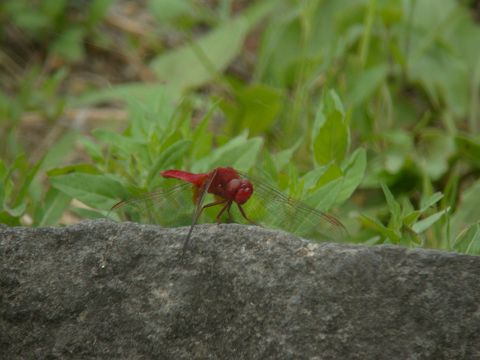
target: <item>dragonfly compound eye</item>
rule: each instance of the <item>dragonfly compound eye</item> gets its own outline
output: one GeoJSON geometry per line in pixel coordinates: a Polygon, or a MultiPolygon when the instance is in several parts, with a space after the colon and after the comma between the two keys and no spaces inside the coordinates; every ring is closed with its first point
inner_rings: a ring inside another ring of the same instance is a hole
{"type": "Polygon", "coordinates": [[[240,184],[238,189],[235,195],[235,200],[238,204],[242,204],[246,202],[251,196],[253,192],[253,187],[249,180],[244,179],[240,181],[240,184]]]}

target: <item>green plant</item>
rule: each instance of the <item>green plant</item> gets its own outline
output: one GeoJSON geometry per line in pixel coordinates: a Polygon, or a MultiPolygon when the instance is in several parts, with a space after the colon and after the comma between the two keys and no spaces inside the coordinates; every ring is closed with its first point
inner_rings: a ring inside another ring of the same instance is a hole
{"type": "MultiPolygon", "coordinates": [[[[234,10],[229,1],[220,1],[217,6],[203,6],[195,2],[150,0],[147,5],[157,23],[155,34],[173,33],[181,40],[171,48],[144,42],[151,56],[145,65],[158,81],[121,83],[101,89],[91,88],[79,95],[57,91],[74,72],[74,68],[46,74],[45,82],[34,81],[36,70],[24,73],[0,97],[0,113],[6,115],[6,141],[2,142],[3,165],[3,218],[12,224],[31,216],[33,224],[51,223],[60,216],[44,216],[37,203],[47,202],[50,215],[62,213],[69,199],[76,198],[91,208],[74,210],[81,216],[102,216],[115,201],[164,186],[157,172],[170,166],[203,172],[217,165],[232,165],[247,171],[258,172],[285,192],[323,210],[336,207],[356,243],[386,243],[428,247],[479,254],[478,215],[477,211],[480,140],[478,136],[480,73],[479,49],[480,27],[474,19],[476,9],[452,0],[396,0],[256,1],[241,11],[234,10]],[[87,163],[63,166],[60,157],[42,163],[33,175],[16,155],[24,150],[17,138],[20,120],[26,110],[40,112],[55,125],[63,109],[91,107],[114,101],[129,102],[128,130],[122,134],[109,130],[94,130],[91,137],[78,140],[92,159],[87,163]],[[42,194],[41,174],[47,170],[51,187],[47,194],[42,194]]],[[[65,50],[103,28],[102,14],[90,25],[69,22],[67,12],[55,12],[57,30],[82,27],[82,36],[65,42],[65,50]]],[[[15,12],[11,21],[23,26],[11,0],[1,10],[15,12]]]]}
{"type": "MultiPolygon", "coordinates": [[[[75,209],[82,215],[94,215],[94,209],[101,210],[94,216],[103,216],[110,207],[119,200],[143,194],[162,187],[165,181],[159,176],[159,171],[170,168],[182,168],[197,172],[205,172],[219,166],[230,166],[246,172],[261,166],[270,180],[289,194],[302,199],[312,206],[325,211],[346,201],[361,181],[366,165],[365,151],[359,149],[348,156],[349,135],[347,119],[340,100],[334,92],[328,92],[318,112],[316,131],[312,136],[312,147],[314,156],[311,160],[314,165],[312,170],[300,176],[296,167],[287,165],[294,154],[295,147],[273,155],[261,149],[264,144],[262,137],[249,137],[245,132],[231,139],[217,138],[218,144],[214,147],[213,138],[208,127],[210,120],[217,108],[213,106],[195,129],[190,126],[191,109],[188,103],[176,109],[169,105],[169,100],[165,93],[146,108],[135,103],[130,106],[131,123],[124,134],[103,130],[93,131],[95,142],[85,138],[81,142],[94,161],[94,166],[85,164],[56,169],[49,171],[49,180],[54,188],[92,208],[91,210],[75,209]],[[334,133],[335,128],[339,129],[331,142],[325,142],[325,134],[334,133]],[[286,178],[279,173],[286,168],[290,175],[286,178]],[[338,152],[338,143],[342,143],[342,152],[338,152]],[[258,162],[263,157],[263,163],[258,162]]],[[[144,211],[143,220],[147,219],[148,213],[144,211]]]]}

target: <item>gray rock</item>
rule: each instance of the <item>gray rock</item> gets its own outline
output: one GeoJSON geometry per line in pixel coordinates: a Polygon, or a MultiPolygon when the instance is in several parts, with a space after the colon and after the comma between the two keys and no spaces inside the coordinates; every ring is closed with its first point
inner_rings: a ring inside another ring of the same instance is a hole
{"type": "Polygon", "coordinates": [[[5,359],[474,359],[480,358],[480,258],[442,252],[385,246],[371,247],[309,242],[281,232],[243,225],[200,225],[194,231],[193,248],[183,260],[179,258],[187,228],[165,229],[153,226],[105,221],[91,221],[63,228],[0,228],[0,358],[5,359]]]}

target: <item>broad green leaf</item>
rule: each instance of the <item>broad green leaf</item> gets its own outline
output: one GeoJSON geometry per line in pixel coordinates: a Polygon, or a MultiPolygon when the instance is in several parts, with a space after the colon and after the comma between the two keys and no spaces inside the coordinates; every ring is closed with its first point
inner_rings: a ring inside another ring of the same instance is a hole
{"type": "Polygon", "coordinates": [[[199,86],[214,78],[219,73],[223,71],[228,65],[239,53],[248,29],[248,22],[245,18],[241,17],[219,27],[203,38],[184,46],[161,55],[153,61],[150,65],[152,69],[161,81],[171,88],[175,92],[181,93],[187,89],[199,86]]]}
{"type": "Polygon", "coordinates": [[[121,153],[123,157],[127,157],[133,154],[146,152],[146,145],[147,139],[141,140],[133,139],[125,135],[123,135],[110,131],[102,129],[96,129],[91,133],[94,137],[115,149],[116,149],[121,153]]]}
{"type": "Polygon", "coordinates": [[[204,157],[208,155],[212,148],[213,138],[213,134],[209,129],[209,125],[214,113],[217,108],[216,104],[209,108],[208,112],[194,130],[192,136],[192,155],[194,159],[198,159],[204,157]]]}
{"type": "Polygon", "coordinates": [[[41,226],[46,226],[53,225],[57,224],[62,215],[69,204],[71,200],[70,196],[54,188],[50,188],[46,196],[45,202],[41,206],[37,208],[37,212],[35,217],[36,221],[36,225],[41,226]]]}
{"type": "Polygon", "coordinates": [[[100,209],[107,209],[114,205],[117,199],[127,195],[122,184],[115,180],[104,175],[96,175],[85,173],[78,173],[76,172],[71,174],[52,176],[49,179],[52,186],[69,196],[77,199],[89,206],[100,209]]]}
{"type": "Polygon", "coordinates": [[[360,184],[364,176],[367,164],[367,160],[366,153],[365,149],[359,148],[353,152],[343,169],[344,174],[344,178],[342,182],[342,187],[340,191],[337,195],[337,199],[335,203],[337,205],[342,203],[349,198],[360,184]]]}
{"type": "Polygon", "coordinates": [[[253,167],[255,163],[263,143],[263,139],[259,137],[247,139],[245,133],[233,139],[224,145],[212,151],[210,155],[197,161],[193,165],[192,171],[197,172],[205,172],[219,166],[230,166],[238,170],[245,171],[253,167]]]}
{"type": "Polygon", "coordinates": [[[148,8],[150,9],[151,13],[156,19],[157,21],[162,22],[168,21],[182,15],[187,15],[193,13],[193,4],[188,0],[148,0],[148,8]]]}
{"type": "Polygon", "coordinates": [[[349,132],[343,107],[337,94],[331,89],[324,98],[318,110],[312,132],[312,148],[314,159],[317,164],[324,165],[332,162],[341,163],[345,156],[349,146],[349,132]]]}
{"type": "Polygon", "coordinates": [[[278,178],[279,172],[276,165],[274,161],[273,155],[268,151],[264,151],[262,154],[261,162],[257,163],[254,170],[256,174],[262,174],[262,177],[269,180],[272,183],[276,185],[276,179],[278,178]]]}
{"type": "Polygon", "coordinates": [[[234,132],[238,132],[238,129],[248,129],[252,135],[260,134],[271,128],[279,113],[283,106],[283,95],[280,90],[263,84],[255,84],[237,89],[234,100],[227,107],[225,99],[221,104],[223,109],[229,117],[231,125],[230,126],[234,132]]]}
{"type": "Polygon", "coordinates": [[[330,164],[324,166],[318,167],[310,171],[304,175],[302,179],[305,183],[305,188],[315,190],[336,179],[342,177],[343,173],[341,169],[335,164],[330,164]]]}
{"type": "Polygon", "coordinates": [[[72,144],[75,144],[76,140],[78,136],[78,133],[71,131],[67,131],[63,136],[50,146],[47,153],[41,166],[42,169],[49,169],[54,167],[60,165],[69,154],[74,150],[72,144]]]}
{"type": "MultiPolygon", "coordinates": [[[[460,117],[466,115],[468,100],[469,87],[464,85],[469,83],[469,70],[463,58],[452,53],[445,45],[441,43],[441,34],[432,33],[428,36],[420,36],[414,33],[412,44],[412,52],[409,58],[409,77],[414,81],[420,83],[434,104],[439,106],[442,101],[446,103],[450,111],[455,115],[460,117]]],[[[428,30],[434,32],[442,32],[444,27],[438,27],[428,30]]],[[[448,15],[453,17],[454,12],[448,15]]],[[[419,4],[426,1],[422,0],[419,4]]]]}
{"type": "Polygon", "coordinates": [[[302,139],[299,139],[293,146],[287,149],[280,151],[272,156],[277,171],[282,171],[286,165],[290,162],[296,150],[298,149],[302,142],[302,139]]]}
{"type": "Polygon", "coordinates": [[[241,51],[247,33],[261,18],[269,12],[275,3],[271,1],[263,1],[253,5],[243,14],[221,25],[205,36],[186,45],[168,52],[159,56],[151,62],[150,67],[157,75],[160,81],[166,83],[169,88],[176,93],[181,93],[185,90],[199,86],[213,79],[221,73],[241,51]]]}
{"type": "Polygon", "coordinates": [[[324,185],[317,190],[310,194],[306,196],[303,200],[309,205],[319,210],[323,211],[327,211],[333,207],[337,203],[338,197],[343,188],[345,178],[341,177],[343,178],[338,178],[324,185]]]}
{"type": "Polygon", "coordinates": [[[348,93],[346,101],[353,106],[357,106],[363,103],[372,97],[373,93],[377,90],[381,83],[385,80],[387,73],[387,66],[383,64],[362,71],[358,77],[352,80],[352,86],[348,93]]]}

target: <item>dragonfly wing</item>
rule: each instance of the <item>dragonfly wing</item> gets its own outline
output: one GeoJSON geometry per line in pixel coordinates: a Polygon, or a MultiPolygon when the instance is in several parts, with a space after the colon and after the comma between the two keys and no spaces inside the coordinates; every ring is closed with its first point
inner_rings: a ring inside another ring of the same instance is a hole
{"type": "Polygon", "coordinates": [[[321,240],[332,240],[339,241],[345,238],[347,234],[346,228],[338,219],[331,215],[309,206],[307,204],[288,196],[273,186],[264,181],[253,178],[249,176],[250,181],[252,181],[254,188],[252,197],[247,202],[244,206],[247,213],[253,220],[266,226],[279,228],[296,234],[303,237],[321,240]]]}
{"type": "Polygon", "coordinates": [[[146,223],[159,224],[164,226],[181,225],[185,225],[189,224],[194,207],[192,201],[192,184],[182,183],[155,191],[147,193],[121,201],[112,207],[109,214],[113,212],[117,214],[120,219],[146,223]]]}

